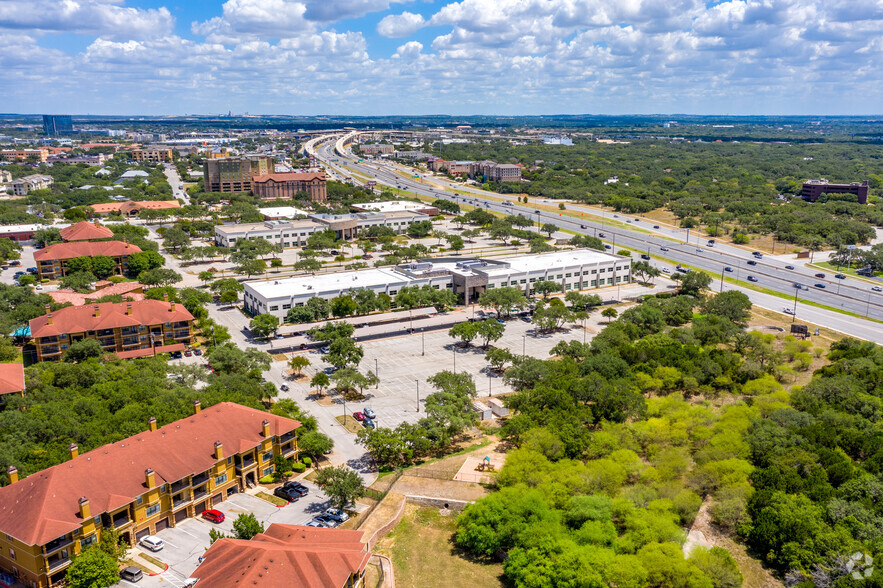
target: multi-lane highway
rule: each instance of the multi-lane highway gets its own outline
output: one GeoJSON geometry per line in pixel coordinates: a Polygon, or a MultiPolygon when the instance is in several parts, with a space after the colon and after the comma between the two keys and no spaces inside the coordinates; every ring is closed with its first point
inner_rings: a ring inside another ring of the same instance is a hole
{"type": "Polygon", "coordinates": [[[749,251],[722,243],[709,247],[706,240],[676,228],[660,226],[639,217],[614,214],[570,204],[567,212],[555,212],[547,207],[517,203],[515,197],[491,193],[472,187],[448,183],[441,178],[431,178],[430,185],[412,178],[409,172],[390,163],[375,161],[360,163],[343,145],[347,138],[342,136],[316,146],[316,154],[325,164],[345,176],[352,177],[354,172],[378,182],[427,196],[441,198],[482,207],[490,211],[524,215],[539,223],[550,223],[570,232],[598,236],[615,247],[623,247],[651,256],[655,265],[671,270],[667,261],[698,269],[744,283],[751,282],[756,286],[787,296],[790,301],[782,301],[781,308],[792,308],[795,293],[798,301],[809,301],[842,311],[883,321],[883,297],[866,282],[848,277],[842,280],[835,279],[832,272],[820,272],[773,257],[757,258],[749,251]],[[456,189],[457,193],[446,191],[444,187],[456,189]],[[582,213],[580,218],[568,215],[582,213]]]}

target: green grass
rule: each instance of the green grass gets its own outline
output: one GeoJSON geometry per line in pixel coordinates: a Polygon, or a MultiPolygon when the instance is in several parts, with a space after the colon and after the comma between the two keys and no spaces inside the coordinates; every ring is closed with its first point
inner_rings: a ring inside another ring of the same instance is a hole
{"type": "MultiPolygon", "coordinates": [[[[413,468],[422,466],[433,463],[455,456],[470,452],[490,445],[493,442],[488,438],[484,438],[479,442],[461,449],[436,458],[433,458],[418,462],[406,467],[402,468],[402,471],[406,471],[413,468]]],[[[394,474],[396,470],[381,470],[378,475],[379,478],[389,475],[394,474]]]]}
{"type": "Polygon", "coordinates": [[[145,553],[141,553],[140,556],[142,558],[158,568],[163,569],[167,566],[165,563],[145,553]]]}
{"type": "Polygon", "coordinates": [[[276,506],[283,506],[288,503],[282,499],[264,492],[257,492],[256,496],[276,506]]]}
{"type": "MultiPolygon", "coordinates": [[[[877,283],[878,281],[858,274],[853,269],[842,266],[838,267],[837,264],[829,262],[818,262],[816,263],[808,264],[807,267],[821,269],[840,273],[854,277],[858,279],[866,281],[870,283],[877,283]]],[[[879,277],[879,272],[875,276],[879,277]]]]}

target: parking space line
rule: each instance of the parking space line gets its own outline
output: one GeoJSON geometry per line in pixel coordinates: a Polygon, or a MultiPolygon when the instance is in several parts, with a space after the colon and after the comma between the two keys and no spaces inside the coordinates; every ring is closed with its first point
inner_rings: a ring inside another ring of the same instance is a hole
{"type": "Polygon", "coordinates": [[[175,527],[176,530],[180,530],[182,532],[189,535],[197,539],[201,538],[187,531],[180,527],[175,527]]]}
{"type": "Polygon", "coordinates": [[[169,545],[173,547],[173,548],[177,548],[177,546],[167,540],[164,539],[163,541],[164,543],[169,545]]]}

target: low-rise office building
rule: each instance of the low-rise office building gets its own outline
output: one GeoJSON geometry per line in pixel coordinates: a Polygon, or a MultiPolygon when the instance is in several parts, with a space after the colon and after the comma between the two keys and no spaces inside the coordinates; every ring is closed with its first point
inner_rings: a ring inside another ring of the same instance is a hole
{"type": "Polygon", "coordinates": [[[215,542],[203,556],[203,561],[190,577],[197,578],[200,588],[228,588],[231,584],[231,578],[236,578],[239,584],[257,585],[266,588],[363,588],[365,570],[371,555],[363,541],[363,531],[325,528],[274,523],[250,540],[223,538],[215,542]]]}
{"type": "Polygon", "coordinates": [[[800,194],[803,199],[811,202],[815,202],[824,194],[852,194],[856,196],[858,203],[866,205],[869,192],[869,182],[867,181],[842,184],[832,183],[825,179],[816,179],[804,182],[800,194]]]}
{"type": "Polygon", "coordinates": [[[50,176],[38,174],[35,174],[16,179],[9,183],[12,189],[13,195],[24,196],[35,190],[50,188],[55,180],[50,176]]]}
{"type": "Polygon", "coordinates": [[[6,225],[0,226],[0,238],[5,238],[10,239],[19,243],[28,243],[33,241],[35,232],[46,228],[46,225],[30,224],[26,225],[6,225]]]}
{"type": "Polygon", "coordinates": [[[373,226],[385,226],[400,234],[405,232],[411,223],[430,219],[427,215],[417,212],[402,211],[387,213],[360,213],[344,215],[311,214],[305,219],[288,221],[284,220],[269,220],[261,223],[228,224],[215,226],[215,244],[225,247],[236,247],[236,243],[246,239],[263,238],[284,248],[302,246],[313,233],[326,230],[334,231],[338,238],[351,238],[357,236],[359,232],[373,226]]]}
{"type": "Polygon", "coordinates": [[[106,353],[125,353],[124,357],[135,357],[165,351],[159,346],[172,345],[190,345],[194,339],[193,327],[194,317],[183,305],[172,302],[155,300],[141,300],[131,302],[90,304],[82,306],[69,306],[51,312],[47,305],[47,314],[30,320],[29,324],[32,341],[36,349],[37,361],[51,361],[61,359],[65,351],[75,342],[88,338],[97,340],[106,353]]]}
{"type": "Polygon", "coordinates": [[[292,199],[299,192],[307,192],[312,202],[327,202],[326,179],[324,172],[308,173],[300,173],[290,172],[288,173],[273,173],[256,177],[252,180],[252,190],[255,196],[264,199],[292,199]]]}
{"type": "Polygon", "coordinates": [[[423,202],[418,202],[403,200],[396,200],[392,201],[385,201],[355,204],[351,205],[351,209],[356,212],[377,212],[381,213],[400,212],[415,212],[432,216],[439,214],[439,209],[423,202]]]}
{"type": "Polygon", "coordinates": [[[67,260],[80,257],[104,256],[112,258],[116,264],[115,273],[121,275],[128,270],[128,256],[141,251],[140,247],[121,241],[84,241],[74,242],[56,243],[46,248],[35,251],[34,256],[40,279],[56,279],[67,275],[67,260]]]}
{"type": "Polygon", "coordinates": [[[290,220],[300,218],[304,218],[311,214],[310,212],[291,206],[284,206],[280,207],[275,207],[259,208],[259,211],[266,221],[281,220],[290,220]]]}
{"type": "Polygon", "coordinates": [[[279,455],[290,458],[297,455],[296,435],[300,422],[232,403],[221,403],[202,410],[199,401],[194,401],[194,414],[158,428],[156,418],[147,418],[147,431],[79,455],[78,446],[70,444],[70,460],[21,479],[14,465],[7,469],[11,483],[0,489],[0,568],[27,586],[42,588],[62,583],[73,556],[98,541],[103,529],[114,529],[132,546],[140,539],[208,510],[273,471],[273,459],[279,455]]]}
{"type": "Polygon", "coordinates": [[[132,160],[141,163],[170,163],[174,161],[173,149],[166,147],[145,147],[147,148],[136,149],[131,152],[132,160]]]}
{"type": "Polygon", "coordinates": [[[280,279],[246,282],[243,301],[246,311],[255,314],[269,313],[283,319],[291,308],[304,305],[310,298],[319,297],[329,300],[359,289],[367,289],[393,297],[404,287],[427,285],[435,289],[450,289],[467,301],[475,301],[485,291],[496,288],[511,287],[519,288],[528,296],[535,294],[533,284],[539,281],[551,280],[560,284],[562,292],[593,289],[631,282],[631,264],[629,258],[589,249],[578,249],[541,254],[513,257],[502,260],[459,258],[431,259],[395,267],[280,279]]]}
{"type": "Polygon", "coordinates": [[[0,158],[9,161],[24,161],[33,160],[42,163],[46,162],[50,153],[49,149],[45,148],[41,148],[37,149],[14,149],[0,150],[0,158]]]}

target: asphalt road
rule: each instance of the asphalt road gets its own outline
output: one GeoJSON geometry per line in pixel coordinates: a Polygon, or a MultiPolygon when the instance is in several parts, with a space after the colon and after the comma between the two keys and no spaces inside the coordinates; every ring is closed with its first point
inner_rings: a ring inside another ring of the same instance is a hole
{"type": "MultiPolygon", "coordinates": [[[[459,202],[470,201],[490,211],[524,215],[540,223],[550,223],[564,230],[591,235],[604,235],[604,240],[611,243],[612,250],[619,246],[684,265],[700,269],[717,276],[723,275],[745,282],[752,276],[756,281],[756,285],[790,297],[794,297],[796,284],[802,285],[797,297],[843,311],[883,321],[883,295],[872,291],[867,283],[850,278],[841,281],[834,278],[832,273],[825,272],[826,278],[817,278],[813,270],[798,265],[792,270],[786,269],[787,262],[767,256],[756,260],[749,251],[723,244],[707,247],[705,238],[699,239],[680,229],[670,227],[654,229],[654,223],[634,216],[611,214],[606,216],[618,224],[632,224],[643,231],[607,226],[605,217],[595,220],[596,210],[570,205],[571,212],[580,211],[593,216],[577,218],[536,208],[532,205],[514,204],[514,196],[492,195],[496,198],[508,198],[511,205],[479,198],[492,194],[468,186],[450,185],[461,191],[459,196],[426,185],[391,170],[389,165],[375,162],[361,163],[347,159],[345,165],[376,181],[428,196],[459,202]],[[732,272],[725,272],[726,267],[732,268],[732,272]]],[[[346,173],[341,166],[344,159],[333,152],[334,143],[329,142],[317,147],[317,155],[324,161],[346,173]]],[[[432,182],[446,184],[433,177],[432,182]]]]}

